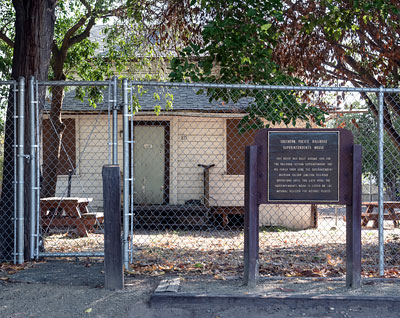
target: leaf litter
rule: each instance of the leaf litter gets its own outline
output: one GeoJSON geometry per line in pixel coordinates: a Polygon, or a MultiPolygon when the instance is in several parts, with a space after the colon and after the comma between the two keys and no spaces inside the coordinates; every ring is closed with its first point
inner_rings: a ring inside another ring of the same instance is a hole
{"type": "MultiPolygon", "coordinates": [[[[168,231],[136,231],[132,237],[134,250],[132,260],[125,274],[130,275],[160,276],[169,274],[184,275],[210,275],[218,279],[240,275],[243,271],[243,234],[242,230],[200,231],[185,231],[172,230],[168,231]]],[[[328,231],[323,228],[294,231],[287,230],[277,231],[260,231],[260,275],[265,276],[298,277],[312,277],[316,278],[333,277],[341,277],[345,275],[345,254],[346,246],[345,223],[337,225],[335,231],[328,231]]],[[[90,233],[87,238],[78,237],[72,233],[52,234],[45,238],[45,244],[46,252],[68,252],[103,251],[103,235],[90,233]]],[[[368,277],[379,277],[374,255],[378,249],[377,244],[377,230],[363,232],[363,246],[362,275],[368,277]]],[[[392,240],[390,235],[386,236],[386,249],[393,252],[385,253],[386,263],[385,277],[400,278],[400,257],[399,248],[400,242],[394,234],[392,240]]]]}

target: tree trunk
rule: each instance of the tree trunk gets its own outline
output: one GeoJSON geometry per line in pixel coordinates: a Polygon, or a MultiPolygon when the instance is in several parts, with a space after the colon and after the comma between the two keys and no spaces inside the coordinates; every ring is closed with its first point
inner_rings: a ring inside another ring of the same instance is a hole
{"type": "Polygon", "coordinates": [[[384,181],[386,188],[386,193],[388,196],[390,201],[396,201],[397,197],[396,182],[396,178],[393,176],[389,177],[386,177],[384,181]]]}
{"type": "Polygon", "coordinates": [[[57,178],[58,172],[58,166],[61,150],[62,133],[64,132],[65,126],[61,120],[61,114],[64,92],[64,86],[57,86],[52,88],[52,101],[49,118],[50,120],[50,128],[48,132],[48,144],[46,160],[43,164],[43,181],[41,187],[41,197],[54,197],[56,193],[57,178]]]}
{"type": "MultiPolygon", "coordinates": [[[[48,71],[55,24],[55,10],[56,0],[45,0],[41,1],[33,0],[12,0],[16,13],[14,50],[12,66],[12,78],[17,80],[21,76],[27,79],[32,76],[39,80],[48,80],[48,71]]],[[[13,150],[13,133],[14,129],[13,124],[13,104],[9,103],[7,111],[6,125],[4,147],[4,163],[3,170],[6,174],[3,180],[2,189],[3,189],[0,200],[0,213],[3,213],[7,219],[7,225],[0,228],[0,237],[13,237],[8,233],[3,232],[8,231],[13,222],[12,218],[14,206],[13,199],[10,203],[10,195],[13,191],[13,177],[14,173],[13,150]]],[[[30,182],[28,182],[29,166],[27,161],[25,172],[24,192],[26,196],[24,202],[25,213],[24,220],[25,227],[24,244],[25,260],[29,255],[29,234],[30,224],[29,207],[30,182]]],[[[30,148],[29,135],[29,96],[26,91],[25,98],[25,153],[29,152],[30,148]]],[[[5,260],[11,260],[9,250],[13,247],[13,243],[0,240],[0,259],[5,260]]],[[[43,101],[45,92],[43,88],[39,93],[39,99],[43,101]]]]}

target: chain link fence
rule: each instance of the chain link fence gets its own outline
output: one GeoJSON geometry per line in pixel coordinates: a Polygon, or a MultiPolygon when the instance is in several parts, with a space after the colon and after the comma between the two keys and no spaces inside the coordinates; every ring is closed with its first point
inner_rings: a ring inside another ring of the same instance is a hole
{"type": "MultiPolygon", "coordinates": [[[[330,128],[346,128],[353,132],[355,142],[363,145],[363,188],[362,269],[365,276],[398,276],[398,242],[400,233],[398,227],[399,165],[399,119],[396,110],[398,90],[326,88],[136,82],[122,81],[118,90],[116,79],[108,82],[35,82],[28,90],[46,89],[46,99],[40,101],[35,123],[37,134],[36,186],[32,184],[32,196],[36,197],[35,256],[101,256],[103,247],[103,220],[101,167],[109,163],[121,163],[123,236],[125,266],[133,273],[160,275],[167,273],[203,273],[222,277],[241,274],[243,267],[244,184],[244,147],[253,143],[255,131],[263,127],[330,128]],[[384,214],[378,215],[380,201],[384,214]],[[384,129],[381,135],[379,128],[380,120],[384,129]],[[379,201],[381,187],[383,197],[379,201]]],[[[300,204],[274,204],[260,206],[260,274],[266,276],[342,276],[345,272],[345,206],[300,204]]],[[[15,214],[2,213],[0,219],[3,239],[15,261],[15,214]]],[[[10,154],[17,155],[15,146],[10,154]]],[[[8,89],[14,84],[2,85],[8,89]]]]}
{"type": "MultiPolygon", "coordinates": [[[[126,145],[130,176],[125,179],[130,181],[128,194],[131,219],[130,262],[134,272],[199,272],[217,275],[236,275],[242,271],[244,195],[244,147],[252,144],[256,129],[263,127],[330,128],[346,128],[353,131],[356,143],[361,143],[364,149],[363,170],[363,184],[364,220],[370,220],[362,229],[363,254],[363,276],[380,276],[378,263],[384,252],[379,248],[380,232],[373,220],[378,218],[377,214],[365,218],[367,205],[378,201],[379,159],[378,117],[369,110],[371,100],[378,108],[378,90],[369,90],[317,88],[262,87],[245,85],[155,84],[136,82],[131,88],[132,95],[130,103],[129,134],[126,145]],[[172,100],[172,110],[163,110],[168,106],[172,100]],[[316,109],[324,111],[323,116],[316,109]]],[[[275,204],[260,206],[260,274],[267,276],[340,276],[345,274],[346,224],[344,206],[300,204],[294,205],[275,204]]],[[[398,236],[397,221],[397,206],[384,217],[385,245],[384,261],[386,276],[393,276],[397,271],[396,240],[398,236]]],[[[385,131],[385,159],[394,166],[400,164],[397,157],[388,157],[398,153],[388,142],[390,138],[385,131]]],[[[389,195],[394,192],[385,185],[385,200],[396,201],[396,197],[389,195]]],[[[386,175],[394,174],[396,170],[386,164],[386,175]]]]}
{"type": "Polygon", "coordinates": [[[17,82],[12,81],[0,82],[0,145],[1,149],[0,162],[0,178],[2,186],[1,190],[0,205],[0,262],[4,261],[9,262],[16,262],[16,246],[17,242],[16,235],[16,204],[17,200],[16,196],[17,190],[16,178],[17,148],[17,110],[17,82]],[[8,112],[8,119],[6,123],[6,112],[8,112]],[[4,140],[6,135],[8,140],[4,140]]]}

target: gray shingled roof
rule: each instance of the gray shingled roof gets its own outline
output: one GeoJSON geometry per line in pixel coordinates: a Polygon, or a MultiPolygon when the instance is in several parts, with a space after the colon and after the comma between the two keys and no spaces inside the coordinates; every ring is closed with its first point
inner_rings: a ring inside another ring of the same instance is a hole
{"type": "MultiPolygon", "coordinates": [[[[197,94],[199,90],[198,88],[188,87],[158,87],[150,86],[143,88],[146,92],[141,95],[136,90],[135,92],[138,97],[139,102],[142,111],[153,111],[158,104],[163,110],[167,102],[165,96],[168,92],[173,95],[173,109],[170,111],[195,111],[218,112],[237,112],[244,111],[248,105],[253,101],[249,98],[242,98],[236,103],[226,103],[221,100],[210,102],[209,98],[205,93],[197,94]],[[159,94],[160,100],[155,99],[155,94],[159,94]]],[[[76,95],[74,90],[70,90],[65,93],[63,104],[63,111],[70,112],[89,112],[94,110],[86,98],[83,101],[75,97],[76,95]]],[[[98,103],[97,104],[96,110],[108,110],[108,90],[103,90],[103,101],[98,103]]],[[[119,90],[119,105],[122,104],[121,90],[119,90]]],[[[46,108],[50,107],[49,100],[46,104],[46,108]]]]}

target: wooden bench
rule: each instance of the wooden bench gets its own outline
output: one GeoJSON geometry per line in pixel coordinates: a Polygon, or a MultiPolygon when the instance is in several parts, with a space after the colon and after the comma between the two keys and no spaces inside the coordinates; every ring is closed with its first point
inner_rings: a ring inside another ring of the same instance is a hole
{"type": "Polygon", "coordinates": [[[223,227],[227,226],[229,222],[228,215],[232,214],[233,215],[244,215],[244,207],[242,206],[231,206],[223,207],[215,206],[211,206],[210,208],[212,213],[214,214],[221,215],[222,217],[222,223],[223,227]]]}
{"type": "MultiPolygon", "coordinates": [[[[374,221],[373,225],[374,229],[378,227],[378,222],[379,218],[378,211],[377,212],[379,206],[377,202],[363,202],[362,205],[366,207],[366,211],[361,214],[361,218],[362,226],[367,226],[369,221],[374,221]],[[376,212],[374,213],[375,208],[376,212]]],[[[394,201],[385,201],[383,204],[384,215],[383,216],[384,220],[392,220],[395,228],[397,228],[400,220],[400,212],[396,212],[395,209],[400,209],[400,202],[394,201]]]]}
{"type": "Polygon", "coordinates": [[[40,198],[41,223],[44,230],[46,230],[51,227],[69,227],[76,228],[78,235],[84,237],[88,236],[88,233],[95,232],[95,225],[103,223],[104,219],[103,213],[89,213],[88,206],[92,199],[93,198],[65,197],[67,198],[57,197],[40,198]]]}

